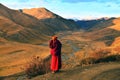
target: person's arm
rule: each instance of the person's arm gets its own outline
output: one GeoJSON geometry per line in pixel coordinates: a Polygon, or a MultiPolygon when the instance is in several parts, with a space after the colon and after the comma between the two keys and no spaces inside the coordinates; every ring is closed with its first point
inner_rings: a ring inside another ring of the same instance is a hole
{"type": "Polygon", "coordinates": [[[51,39],[49,43],[49,48],[53,48],[53,44],[52,46],[53,41],[51,39]]]}
{"type": "Polygon", "coordinates": [[[49,46],[51,49],[55,48],[56,45],[55,44],[53,40],[51,40],[49,44],[49,46]]]}

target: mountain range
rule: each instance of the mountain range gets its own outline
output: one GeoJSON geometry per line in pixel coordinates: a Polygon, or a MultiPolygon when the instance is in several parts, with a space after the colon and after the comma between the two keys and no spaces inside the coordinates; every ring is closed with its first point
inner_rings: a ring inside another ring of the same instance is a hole
{"type": "Polygon", "coordinates": [[[104,41],[109,47],[115,39],[116,38],[120,36],[120,22],[119,24],[120,18],[106,18],[108,19],[104,18],[100,18],[102,19],[90,20],[81,20],[83,21],[79,20],[75,22],[79,25],[80,25],[80,28],[86,31],[86,34],[83,36],[85,36],[92,39],[92,40],[99,41],[104,41]]]}
{"type": "MultiPolygon", "coordinates": [[[[0,4],[0,75],[5,76],[18,73],[22,71],[20,67],[26,64],[26,59],[32,58],[30,57],[33,56],[40,56],[40,58],[44,58],[49,55],[50,55],[49,52],[48,41],[50,38],[50,36],[57,34],[59,31],[58,37],[60,36],[61,41],[63,45],[62,52],[62,57],[66,59],[69,58],[69,55],[73,57],[74,53],[78,52],[79,55],[83,55],[80,53],[84,53],[83,57],[86,53],[90,54],[90,49],[88,48],[93,48],[93,49],[97,47],[99,48],[99,46],[104,48],[108,47],[111,49],[112,53],[120,53],[120,18],[104,18],[93,20],[79,20],[75,21],[71,19],[66,19],[56,14],[45,8],[41,8],[23,9],[16,10],[10,9],[4,5],[0,4]],[[79,50],[83,52],[79,53],[79,50]],[[38,45],[33,45],[36,44],[38,45]]],[[[73,58],[71,62],[74,62],[73,58]]]]}
{"type": "Polygon", "coordinates": [[[61,31],[65,31],[72,30],[70,31],[81,29],[86,31],[86,33],[84,36],[90,37],[94,40],[100,41],[104,41],[107,43],[105,44],[111,45],[113,41],[114,41],[116,37],[120,36],[120,26],[119,28],[120,22],[119,24],[120,18],[104,18],[93,20],[78,20],[76,21],[69,19],[62,18],[62,17],[52,12],[45,8],[37,8],[27,9],[13,10],[8,8],[1,4],[0,5],[0,34],[1,38],[5,38],[3,39],[14,41],[28,43],[36,42],[40,43],[43,41],[49,40],[48,39],[48,37],[55,34],[57,32],[61,31]]]}
{"type": "Polygon", "coordinates": [[[8,8],[1,4],[0,5],[0,36],[8,40],[16,41],[20,42],[31,43],[32,41],[36,41],[37,40],[42,41],[46,40],[48,36],[53,35],[54,35],[56,31],[57,32],[61,31],[77,29],[78,26],[77,25],[73,20],[68,20],[61,17],[44,8],[38,8],[28,9],[24,9],[20,11],[21,10],[13,10],[8,8]]]}

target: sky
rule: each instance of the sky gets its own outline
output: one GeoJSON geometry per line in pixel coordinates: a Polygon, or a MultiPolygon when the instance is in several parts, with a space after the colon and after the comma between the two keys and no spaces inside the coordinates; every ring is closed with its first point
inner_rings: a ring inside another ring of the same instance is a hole
{"type": "Polygon", "coordinates": [[[56,14],[57,14],[65,18],[83,19],[94,19],[104,17],[120,17],[120,0],[0,0],[0,3],[12,9],[19,9],[30,8],[28,9],[33,8],[37,8],[44,7],[53,12],[56,14]]]}

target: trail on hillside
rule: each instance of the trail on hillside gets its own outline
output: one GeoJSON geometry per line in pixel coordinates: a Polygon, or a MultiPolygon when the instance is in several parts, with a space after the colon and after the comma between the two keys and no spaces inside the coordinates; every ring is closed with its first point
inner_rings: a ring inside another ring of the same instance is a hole
{"type": "Polygon", "coordinates": [[[89,66],[84,67],[80,67],[80,66],[75,68],[66,70],[62,70],[61,72],[54,74],[50,73],[42,76],[38,76],[30,80],[114,80],[112,79],[116,80],[120,80],[120,63],[106,63],[104,64],[100,64],[89,66]]]}

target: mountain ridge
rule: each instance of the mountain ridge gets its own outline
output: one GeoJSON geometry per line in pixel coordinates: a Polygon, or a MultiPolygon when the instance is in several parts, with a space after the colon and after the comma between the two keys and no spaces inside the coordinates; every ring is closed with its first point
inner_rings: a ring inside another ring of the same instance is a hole
{"type": "Polygon", "coordinates": [[[24,11],[22,12],[33,16],[37,18],[38,19],[42,19],[53,18],[57,18],[61,17],[57,15],[47,9],[43,7],[41,8],[37,8],[25,9],[21,9],[24,11]]]}
{"type": "MultiPolygon", "coordinates": [[[[42,8],[42,11],[46,13],[45,15],[50,14],[53,16],[57,16],[53,18],[55,19],[54,21],[52,16],[52,18],[50,17],[48,21],[48,17],[46,21],[46,16],[45,18],[44,13],[42,13],[44,17],[44,20],[38,19],[38,18],[34,16],[23,12],[24,11],[17,10],[13,10],[8,8],[1,4],[0,5],[0,21],[1,19],[2,23],[0,23],[0,28],[1,34],[2,36],[0,37],[3,37],[8,40],[11,40],[21,42],[32,42],[31,40],[35,41],[38,40],[36,41],[40,40],[43,41],[48,39],[48,36],[53,35],[57,32],[62,31],[76,29],[77,27],[75,26],[77,26],[75,22],[69,23],[71,22],[59,16],[44,8],[42,8]],[[17,30],[18,28],[22,28],[18,30],[17,30]],[[21,37],[23,38],[21,41],[21,37]],[[12,28],[14,27],[15,29],[12,28]],[[11,35],[10,33],[11,31],[11,35]]],[[[33,8],[31,12],[33,11],[33,13],[34,13],[33,9],[38,10],[39,10],[41,9],[33,8]]],[[[41,15],[39,11],[38,13],[40,15],[41,15]]]]}

